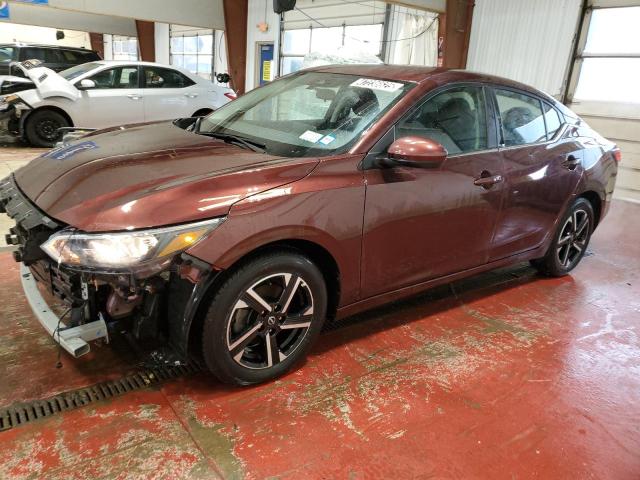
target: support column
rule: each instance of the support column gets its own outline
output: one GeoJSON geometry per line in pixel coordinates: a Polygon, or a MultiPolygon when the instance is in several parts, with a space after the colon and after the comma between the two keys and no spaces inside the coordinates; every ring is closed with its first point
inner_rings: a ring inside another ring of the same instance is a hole
{"type": "Polygon", "coordinates": [[[228,70],[231,77],[230,85],[240,95],[245,92],[246,62],[247,40],[248,0],[223,0],[223,6],[225,26],[225,40],[227,49],[228,65],[228,70]]]}
{"type": "Polygon", "coordinates": [[[104,39],[103,34],[99,33],[89,33],[91,49],[98,52],[99,56],[104,59],[104,39]]]}
{"type": "Polygon", "coordinates": [[[155,22],[136,20],[136,26],[138,42],[141,60],[144,61],[155,62],[155,22]]]}
{"type": "Polygon", "coordinates": [[[471,29],[474,4],[474,0],[447,0],[446,13],[446,21],[444,43],[444,67],[449,68],[457,68],[464,69],[466,65],[471,29]]]}

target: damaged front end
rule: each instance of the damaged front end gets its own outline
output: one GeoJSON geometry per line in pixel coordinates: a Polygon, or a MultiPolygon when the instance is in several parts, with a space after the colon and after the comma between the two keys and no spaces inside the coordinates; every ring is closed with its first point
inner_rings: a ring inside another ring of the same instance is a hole
{"type": "Polygon", "coordinates": [[[213,275],[210,266],[184,253],[186,249],[200,241],[224,221],[223,217],[185,225],[145,230],[102,233],[80,232],[49,217],[38,209],[20,190],[13,177],[0,181],[0,209],[17,222],[6,237],[7,244],[18,247],[13,253],[16,261],[20,262],[23,287],[28,300],[39,321],[57,343],[73,356],[78,357],[90,352],[90,342],[101,339],[108,340],[110,332],[127,332],[140,342],[169,343],[182,359],[186,360],[188,330],[203,288],[213,275]]]}

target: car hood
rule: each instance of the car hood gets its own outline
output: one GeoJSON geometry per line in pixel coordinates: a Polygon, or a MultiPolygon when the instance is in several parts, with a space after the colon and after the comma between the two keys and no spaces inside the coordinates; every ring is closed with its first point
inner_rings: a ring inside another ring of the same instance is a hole
{"type": "Polygon", "coordinates": [[[300,179],[312,171],[319,160],[306,158],[296,159],[277,157],[248,150],[218,140],[188,132],[171,123],[150,124],[116,128],[94,133],[44,154],[20,169],[14,175],[19,188],[46,214],[59,221],[85,231],[110,231],[145,228],[190,222],[227,214],[232,204],[247,197],[300,179]]]}
{"type": "Polygon", "coordinates": [[[73,101],[78,100],[81,96],[80,91],[72,84],[53,70],[47,67],[35,66],[30,60],[19,64],[20,69],[22,70],[38,91],[40,95],[43,99],[53,97],[63,97],[73,101]]]}

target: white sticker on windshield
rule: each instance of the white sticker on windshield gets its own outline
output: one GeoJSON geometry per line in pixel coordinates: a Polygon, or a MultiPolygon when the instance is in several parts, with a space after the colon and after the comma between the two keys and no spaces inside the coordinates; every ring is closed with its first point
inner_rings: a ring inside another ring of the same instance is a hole
{"type": "Polygon", "coordinates": [[[301,139],[307,141],[311,143],[317,143],[323,136],[324,135],[310,130],[308,130],[298,137],[301,139]]]}
{"type": "Polygon", "coordinates": [[[385,91],[390,92],[394,92],[402,88],[403,84],[395,82],[386,81],[377,79],[360,78],[354,82],[350,86],[354,87],[369,88],[375,90],[385,91]]]}

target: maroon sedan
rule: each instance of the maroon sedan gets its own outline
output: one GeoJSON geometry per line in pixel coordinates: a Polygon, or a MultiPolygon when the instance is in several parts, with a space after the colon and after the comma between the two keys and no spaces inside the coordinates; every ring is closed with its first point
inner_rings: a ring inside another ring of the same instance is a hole
{"type": "Polygon", "coordinates": [[[566,275],[581,261],[592,233],[608,210],[620,157],[617,147],[596,133],[568,108],[535,89],[502,79],[456,70],[386,66],[331,66],[302,71],[259,88],[204,118],[117,128],[96,132],[44,154],[0,184],[1,206],[17,223],[6,239],[16,245],[25,293],[41,323],[60,345],[76,357],[89,352],[89,342],[108,336],[115,328],[129,330],[136,338],[166,341],[184,358],[197,357],[222,381],[240,384],[258,383],[283,374],[306,354],[327,318],[342,317],[478,272],[528,260],[547,275],[566,275]]]}

